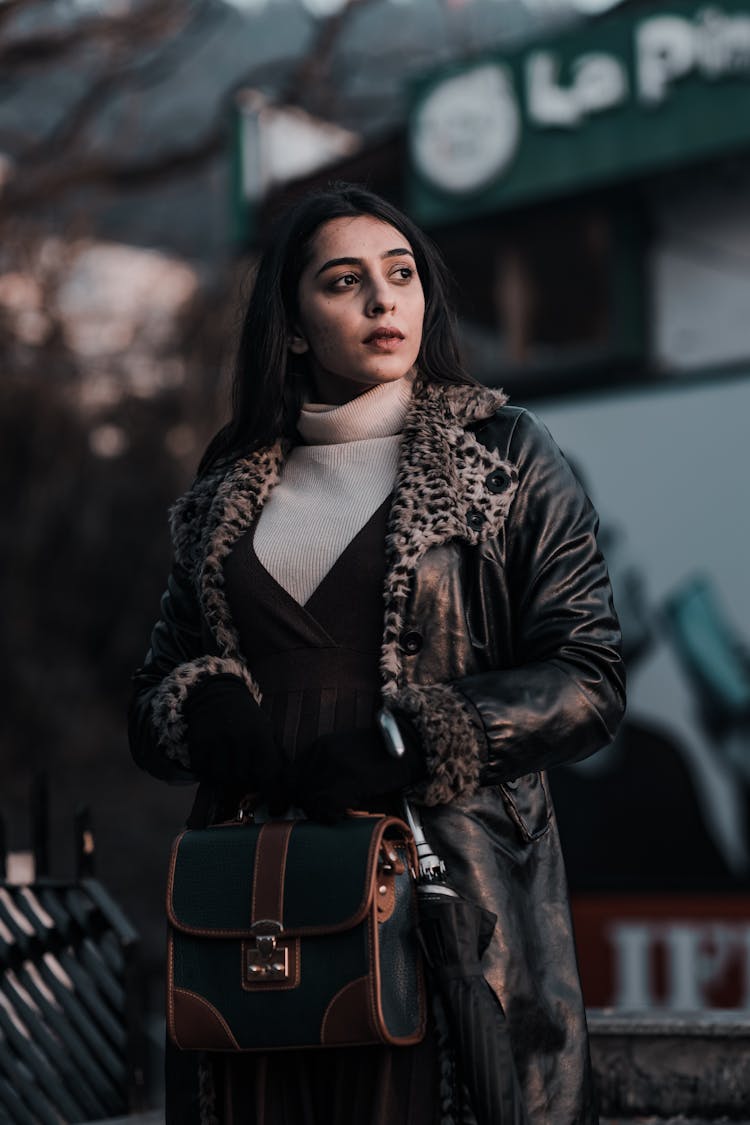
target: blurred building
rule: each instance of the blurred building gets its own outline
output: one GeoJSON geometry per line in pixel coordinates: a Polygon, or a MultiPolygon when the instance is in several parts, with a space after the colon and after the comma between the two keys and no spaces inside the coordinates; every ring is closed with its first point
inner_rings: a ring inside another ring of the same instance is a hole
{"type": "Polygon", "coordinates": [[[630,1],[593,20],[569,22],[555,32],[526,25],[519,46],[482,51],[474,44],[468,61],[453,53],[442,68],[405,76],[405,113],[375,131],[348,132],[293,108],[268,107],[258,95],[238,96],[237,232],[252,244],[279,201],[331,178],[362,179],[400,202],[436,238],[457,280],[464,344],[472,372],[489,384],[501,384],[528,397],[617,382],[674,378],[745,367],[750,353],[750,328],[745,311],[750,293],[750,128],[750,4],[735,0],[708,9],[702,2],[644,3],[630,1]]]}

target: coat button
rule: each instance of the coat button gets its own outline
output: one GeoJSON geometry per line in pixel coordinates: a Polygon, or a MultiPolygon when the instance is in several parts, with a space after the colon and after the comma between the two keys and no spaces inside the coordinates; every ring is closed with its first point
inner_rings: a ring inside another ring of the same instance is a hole
{"type": "Polygon", "coordinates": [[[486,478],[486,486],[492,493],[499,494],[505,492],[509,488],[511,481],[510,475],[503,469],[496,469],[489,474],[486,478]]]}
{"type": "Polygon", "coordinates": [[[406,630],[401,634],[400,641],[400,647],[407,655],[414,655],[420,651],[423,645],[423,638],[420,632],[413,630],[406,630]]]}
{"type": "Polygon", "coordinates": [[[480,530],[484,525],[486,521],[486,518],[482,512],[475,508],[471,508],[467,513],[467,524],[474,530],[480,530]]]}

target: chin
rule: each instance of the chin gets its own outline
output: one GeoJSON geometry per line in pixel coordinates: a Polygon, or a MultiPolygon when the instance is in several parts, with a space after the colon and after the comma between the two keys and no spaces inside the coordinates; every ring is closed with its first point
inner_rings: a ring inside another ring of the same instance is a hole
{"type": "Polygon", "coordinates": [[[371,383],[374,385],[396,381],[408,375],[413,369],[413,364],[405,368],[402,367],[380,370],[376,372],[363,372],[361,376],[361,381],[371,383]]]}
{"type": "Polygon", "coordinates": [[[405,376],[409,372],[403,371],[391,373],[384,373],[375,377],[371,380],[374,385],[397,381],[405,376]]]}
{"type": "Polygon", "coordinates": [[[373,379],[369,379],[358,384],[362,391],[366,391],[394,383],[400,381],[404,375],[385,375],[381,377],[373,379]]]}
{"type": "Polygon", "coordinates": [[[316,391],[321,397],[321,401],[345,401],[349,398],[358,396],[377,387],[395,383],[411,373],[414,369],[412,364],[405,369],[400,365],[375,371],[371,369],[354,372],[350,370],[345,374],[329,371],[315,376],[316,391]]]}

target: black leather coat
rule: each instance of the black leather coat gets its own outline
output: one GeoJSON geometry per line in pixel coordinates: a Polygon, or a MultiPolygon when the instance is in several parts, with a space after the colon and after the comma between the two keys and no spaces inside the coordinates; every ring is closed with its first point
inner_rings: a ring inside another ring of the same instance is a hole
{"type": "MultiPolygon", "coordinates": [[[[596,543],[597,517],[568,465],[544,427],[529,412],[507,406],[504,395],[484,389],[417,384],[406,426],[389,524],[382,660],[383,697],[408,713],[421,731],[430,774],[421,794],[425,827],[459,891],[498,914],[497,928],[483,965],[510,1021],[514,1052],[532,1125],[589,1125],[597,1120],[591,1090],[586,1033],[560,845],[544,771],[557,763],[583,758],[611,741],[624,709],[624,675],[619,650],[619,631],[605,566],[596,543]]],[[[257,697],[252,671],[244,662],[223,591],[221,562],[252,521],[276,481],[285,450],[280,444],[197,483],[172,511],[176,563],[144,667],[136,674],[130,739],[136,760],[158,778],[191,781],[185,750],[182,705],[192,685],[217,672],[235,672],[257,697]]]]}

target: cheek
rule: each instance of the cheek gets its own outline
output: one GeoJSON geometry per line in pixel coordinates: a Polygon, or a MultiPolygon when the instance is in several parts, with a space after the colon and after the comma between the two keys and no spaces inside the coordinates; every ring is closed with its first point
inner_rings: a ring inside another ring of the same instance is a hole
{"type": "Polygon", "coordinates": [[[312,350],[317,353],[324,354],[346,345],[349,337],[345,320],[338,309],[334,309],[327,303],[321,303],[316,309],[308,311],[313,315],[309,315],[305,318],[309,326],[306,336],[312,350]]]}
{"type": "Polygon", "coordinates": [[[414,305],[410,311],[410,318],[414,332],[421,337],[424,327],[425,305],[423,298],[415,301],[414,305]]]}
{"type": "Polygon", "coordinates": [[[309,337],[311,348],[314,353],[319,356],[326,356],[341,346],[341,339],[335,324],[323,323],[319,321],[315,326],[309,337]]]}
{"type": "Polygon", "coordinates": [[[409,315],[414,324],[420,324],[424,321],[425,305],[425,299],[423,291],[419,288],[411,291],[409,295],[408,307],[409,315]]]}

